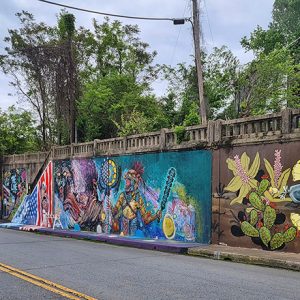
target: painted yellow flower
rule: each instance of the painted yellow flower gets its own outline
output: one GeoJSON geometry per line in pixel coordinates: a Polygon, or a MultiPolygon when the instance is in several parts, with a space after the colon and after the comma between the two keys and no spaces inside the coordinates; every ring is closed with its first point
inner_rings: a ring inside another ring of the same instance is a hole
{"type": "Polygon", "coordinates": [[[264,196],[271,202],[282,202],[291,201],[291,199],[287,197],[286,196],[285,190],[287,186],[287,184],[291,171],[291,169],[289,168],[283,171],[283,166],[281,162],[281,150],[275,150],[274,156],[275,156],[273,167],[271,164],[268,160],[264,158],[265,169],[269,175],[270,181],[270,189],[264,192],[264,196]]]}
{"type": "Polygon", "coordinates": [[[299,230],[300,230],[300,215],[295,213],[291,213],[290,215],[290,219],[291,219],[293,225],[299,230]]]}
{"type": "Polygon", "coordinates": [[[234,176],[230,182],[225,188],[226,191],[235,192],[239,191],[238,196],[231,201],[230,205],[237,203],[242,203],[244,197],[249,193],[252,188],[257,188],[258,183],[255,177],[259,169],[260,163],[260,158],[257,152],[251,167],[250,167],[250,159],[248,155],[244,152],[240,159],[238,155],[235,155],[233,159],[228,158],[226,161],[229,169],[232,171],[234,176]]]}
{"type": "Polygon", "coordinates": [[[293,177],[293,181],[297,181],[300,180],[300,159],[294,166],[292,172],[293,177]]]}

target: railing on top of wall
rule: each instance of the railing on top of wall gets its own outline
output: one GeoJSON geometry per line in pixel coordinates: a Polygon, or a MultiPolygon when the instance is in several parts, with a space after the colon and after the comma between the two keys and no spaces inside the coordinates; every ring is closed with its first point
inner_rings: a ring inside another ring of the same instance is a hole
{"type": "MultiPolygon", "coordinates": [[[[160,131],[102,140],[95,140],[91,142],[74,144],[63,146],[52,146],[50,159],[62,159],[72,157],[86,157],[100,155],[107,155],[127,153],[157,151],[162,150],[186,148],[196,146],[207,147],[225,142],[229,140],[233,143],[245,143],[261,141],[264,139],[271,140],[284,137],[300,139],[300,109],[286,109],[281,112],[262,116],[256,116],[230,120],[223,120],[209,121],[207,125],[199,125],[187,127],[186,130],[187,141],[179,143],[174,129],[161,129],[160,131]]],[[[39,152],[15,155],[3,156],[3,164],[13,164],[35,162],[42,162],[47,158],[48,152],[39,152]]]]}
{"type": "Polygon", "coordinates": [[[3,158],[3,162],[6,164],[15,164],[28,163],[28,162],[32,163],[36,163],[43,162],[46,158],[48,154],[48,152],[38,152],[34,153],[26,153],[22,154],[4,155],[3,158]]]}

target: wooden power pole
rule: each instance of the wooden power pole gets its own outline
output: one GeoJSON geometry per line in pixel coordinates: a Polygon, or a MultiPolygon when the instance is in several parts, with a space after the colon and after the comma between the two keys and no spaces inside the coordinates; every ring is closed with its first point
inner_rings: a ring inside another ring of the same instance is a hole
{"type": "Polygon", "coordinates": [[[207,122],[207,106],[205,102],[204,95],[203,75],[201,58],[200,43],[200,26],[199,15],[198,0],[192,0],[193,6],[193,34],[194,42],[195,56],[197,75],[198,86],[199,98],[199,103],[200,113],[202,124],[206,124],[207,122]]]}

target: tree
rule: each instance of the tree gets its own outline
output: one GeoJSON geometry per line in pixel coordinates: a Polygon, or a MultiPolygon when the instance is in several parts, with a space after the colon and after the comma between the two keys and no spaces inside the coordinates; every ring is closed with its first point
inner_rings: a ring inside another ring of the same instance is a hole
{"type": "Polygon", "coordinates": [[[42,144],[43,148],[48,148],[48,141],[52,139],[51,123],[53,120],[53,112],[51,106],[49,105],[51,101],[49,96],[52,85],[51,79],[53,78],[51,70],[52,63],[51,56],[52,49],[44,47],[46,44],[50,43],[53,38],[54,33],[52,28],[43,23],[35,23],[33,15],[24,11],[21,13],[17,13],[22,27],[19,29],[9,30],[9,36],[4,39],[10,45],[5,48],[7,54],[0,57],[0,63],[4,73],[10,75],[12,79],[11,85],[15,87],[20,100],[29,103],[39,121],[42,139],[42,144]]]}
{"type": "MultiPolygon", "coordinates": [[[[223,46],[219,48],[214,48],[212,52],[208,55],[202,54],[203,60],[204,94],[208,104],[208,116],[210,119],[214,119],[220,116],[224,109],[229,105],[236,95],[238,76],[240,69],[239,61],[227,47],[223,46]]],[[[165,77],[169,82],[169,89],[168,93],[173,96],[177,110],[175,125],[183,125],[187,117],[192,114],[195,109],[199,110],[197,101],[198,97],[197,80],[196,70],[194,66],[182,64],[179,64],[176,69],[166,66],[165,65],[163,70],[165,77]]],[[[195,118],[193,122],[197,122],[195,118]]]]}
{"type": "Polygon", "coordinates": [[[0,155],[11,154],[17,154],[32,151],[36,151],[39,149],[38,140],[38,133],[33,119],[31,113],[24,111],[20,111],[16,110],[14,106],[10,106],[6,112],[0,111],[0,155]]]}
{"type": "Polygon", "coordinates": [[[239,110],[243,115],[260,114],[278,111],[284,107],[299,107],[300,83],[300,79],[299,75],[300,67],[300,0],[275,0],[273,7],[273,19],[267,30],[263,30],[259,25],[249,37],[244,37],[241,42],[243,47],[248,51],[252,50],[255,55],[255,59],[245,67],[240,77],[240,97],[237,104],[239,110]]]}
{"type": "Polygon", "coordinates": [[[167,124],[166,118],[163,115],[161,106],[156,100],[150,89],[150,83],[157,77],[158,67],[151,64],[157,52],[149,52],[147,43],[141,41],[138,35],[139,31],[138,26],[124,25],[118,21],[111,22],[107,18],[104,23],[100,24],[94,20],[94,32],[91,32],[87,35],[85,47],[89,53],[89,60],[87,64],[80,74],[83,85],[82,95],[80,99],[77,103],[78,107],[78,134],[79,140],[84,141],[96,138],[106,138],[130,132],[129,128],[134,133],[159,129],[167,124]],[[137,119],[143,119],[143,125],[134,127],[132,124],[137,119]]]}
{"type": "MultiPolygon", "coordinates": [[[[147,125],[147,131],[160,129],[166,122],[161,109],[154,96],[149,93],[145,93],[145,89],[143,85],[135,82],[134,78],[128,75],[123,75],[115,74],[92,81],[86,85],[81,99],[78,105],[78,121],[79,137],[81,141],[86,141],[98,138],[107,138],[114,137],[128,131],[125,124],[132,119],[136,119],[137,115],[150,121],[142,123],[147,125]]],[[[141,127],[140,131],[137,129],[131,134],[146,131],[141,127]]]]}

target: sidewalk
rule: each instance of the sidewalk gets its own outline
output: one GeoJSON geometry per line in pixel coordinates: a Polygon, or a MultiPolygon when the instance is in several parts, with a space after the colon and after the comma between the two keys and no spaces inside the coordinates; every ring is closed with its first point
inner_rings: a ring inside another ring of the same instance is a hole
{"type": "Polygon", "coordinates": [[[189,248],[188,251],[188,255],[210,258],[218,260],[222,260],[235,262],[249,264],[260,265],[269,267],[280,268],[297,271],[300,271],[300,253],[279,252],[271,251],[267,251],[258,249],[250,248],[243,248],[226,246],[213,244],[205,246],[189,248]]]}

